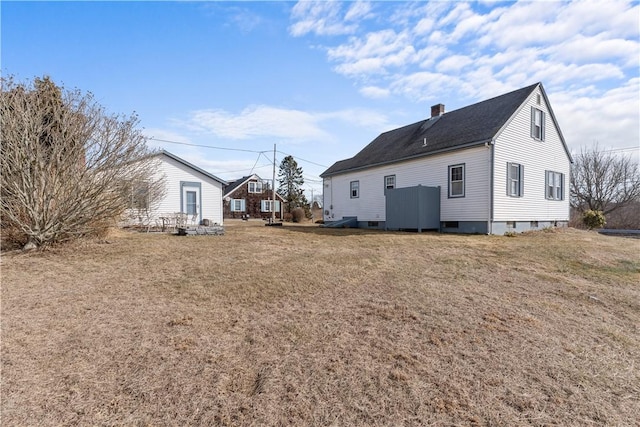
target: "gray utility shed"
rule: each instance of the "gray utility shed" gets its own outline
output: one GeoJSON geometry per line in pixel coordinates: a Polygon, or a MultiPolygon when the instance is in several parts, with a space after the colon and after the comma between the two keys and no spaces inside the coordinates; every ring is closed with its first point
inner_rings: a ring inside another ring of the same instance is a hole
{"type": "Polygon", "coordinates": [[[420,232],[424,230],[440,230],[440,187],[430,187],[418,185],[414,187],[410,187],[390,189],[386,190],[386,219],[385,228],[388,230],[416,230],[420,232]]]}

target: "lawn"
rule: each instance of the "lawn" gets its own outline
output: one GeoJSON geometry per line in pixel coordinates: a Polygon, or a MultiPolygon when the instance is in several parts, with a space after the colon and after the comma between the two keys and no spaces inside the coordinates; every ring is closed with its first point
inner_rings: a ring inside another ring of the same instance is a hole
{"type": "Polygon", "coordinates": [[[116,232],[104,239],[83,242],[38,253],[3,252],[1,306],[1,422],[3,426],[101,425],[180,426],[184,425],[249,426],[451,426],[636,425],[640,417],[640,241],[569,229],[544,231],[514,237],[395,233],[347,229],[331,230],[308,226],[263,227],[261,222],[229,224],[225,236],[188,236],[116,232]]]}

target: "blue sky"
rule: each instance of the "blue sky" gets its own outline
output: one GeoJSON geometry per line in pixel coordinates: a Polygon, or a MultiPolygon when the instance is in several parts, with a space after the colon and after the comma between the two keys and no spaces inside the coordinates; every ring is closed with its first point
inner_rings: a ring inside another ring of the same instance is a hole
{"type": "Polygon", "coordinates": [[[524,2],[376,2],[358,1],[336,2],[1,2],[1,67],[3,75],[13,75],[22,81],[47,74],[58,84],[91,92],[110,113],[137,114],[153,148],[164,148],[228,181],[253,172],[270,179],[274,143],[277,165],[287,153],[293,155],[305,172],[305,189],[319,194],[322,188],[319,174],[336,161],[353,156],[381,132],[428,118],[431,104],[443,103],[449,111],[541,81],[544,85],[568,145],[575,153],[598,142],[600,148],[637,157],[640,143],[640,3],[610,0],[571,2],[528,1],[524,2]]]}

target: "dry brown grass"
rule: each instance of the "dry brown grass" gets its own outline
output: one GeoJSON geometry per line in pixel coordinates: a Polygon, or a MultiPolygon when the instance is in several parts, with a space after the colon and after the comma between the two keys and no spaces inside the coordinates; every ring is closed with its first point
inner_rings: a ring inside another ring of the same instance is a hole
{"type": "Polygon", "coordinates": [[[330,230],[304,226],[267,227],[252,222],[228,226],[226,235],[185,237],[118,233],[103,241],[86,242],[37,254],[5,253],[2,258],[2,426],[76,425],[403,426],[636,425],[640,417],[640,241],[569,230],[508,237],[370,232],[359,230],[330,230]]]}

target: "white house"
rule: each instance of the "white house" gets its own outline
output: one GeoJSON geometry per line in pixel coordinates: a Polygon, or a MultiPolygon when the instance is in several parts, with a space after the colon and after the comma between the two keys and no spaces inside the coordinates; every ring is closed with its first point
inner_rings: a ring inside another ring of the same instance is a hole
{"type": "Polygon", "coordinates": [[[446,113],[442,103],[432,107],[431,118],[383,133],[352,158],[336,162],[322,174],[324,186],[324,219],[326,224],[340,225],[350,221],[360,227],[391,229],[418,229],[431,228],[464,233],[501,234],[507,231],[522,231],[553,226],[566,226],[569,219],[569,178],[572,159],[542,84],[538,83],[497,97],[446,113]],[[425,211],[433,214],[435,219],[426,226],[415,220],[414,209],[422,217],[425,211]],[[410,194],[424,194],[395,191],[404,188],[419,190],[418,186],[432,188],[431,195],[415,196],[410,194]]]}
{"type": "Polygon", "coordinates": [[[161,177],[164,188],[162,197],[152,200],[151,192],[137,185],[132,192],[139,193],[132,196],[132,204],[129,215],[134,218],[137,211],[141,221],[149,224],[158,223],[161,218],[167,218],[179,213],[186,214],[189,223],[197,225],[208,219],[211,224],[223,225],[223,188],[227,183],[223,180],[173,154],[163,150],[154,157],[155,176],[152,181],[158,181],[161,177]]]}

